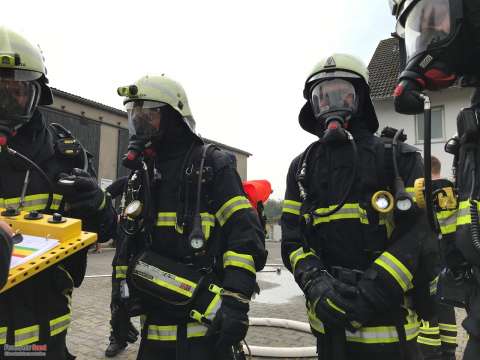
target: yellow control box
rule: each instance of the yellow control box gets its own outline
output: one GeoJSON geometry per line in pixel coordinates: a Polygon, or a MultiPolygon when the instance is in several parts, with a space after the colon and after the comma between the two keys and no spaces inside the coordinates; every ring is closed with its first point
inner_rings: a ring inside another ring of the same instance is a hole
{"type": "MultiPolygon", "coordinates": [[[[7,283],[4,287],[0,289],[0,294],[16,285],[73,254],[83,249],[96,242],[98,234],[82,231],[81,224],[81,220],[49,215],[44,215],[40,218],[32,220],[36,216],[28,216],[29,212],[22,212],[18,215],[9,217],[0,215],[0,220],[9,224],[14,232],[35,236],[48,238],[57,240],[61,243],[51,250],[24,264],[16,266],[10,270],[7,283]]],[[[4,210],[5,209],[0,209],[0,213],[4,210]]]]}

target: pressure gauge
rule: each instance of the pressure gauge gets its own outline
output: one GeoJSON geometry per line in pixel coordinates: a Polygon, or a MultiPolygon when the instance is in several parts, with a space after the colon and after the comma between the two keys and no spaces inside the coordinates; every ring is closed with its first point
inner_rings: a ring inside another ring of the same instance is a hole
{"type": "Polygon", "coordinates": [[[126,215],[131,218],[135,218],[139,216],[141,213],[143,208],[142,204],[139,200],[135,200],[130,203],[127,206],[125,210],[126,215]]]}
{"type": "Polygon", "coordinates": [[[204,239],[200,237],[192,237],[190,241],[190,245],[193,249],[198,250],[202,249],[205,243],[204,239]]]}

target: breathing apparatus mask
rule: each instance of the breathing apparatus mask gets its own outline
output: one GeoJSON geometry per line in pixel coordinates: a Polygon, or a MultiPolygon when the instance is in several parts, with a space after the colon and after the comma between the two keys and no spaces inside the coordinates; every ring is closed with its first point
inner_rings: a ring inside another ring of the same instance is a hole
{"type": "Polygon", "coordinates": [[[31,119],[40,99],[41,89],[40,84],[37,80],[43,75],[37,72],[11,69],[0,69],[0,133],[6,137],[13,136],[20,127],[27,123],[31,119]]]}
{"type": "Polygon", "coordinates": [[[407,0],[397,12],[398,16],[397,29],[397,34],[400,38],[401,54],[401,63],[406,65],[404,71],[400,74],[398,84],[394,92],[395,105],[396,111],[405,114],[417,114],[423,111],[424,101],[418,94],[425,90],[440,90],[452,86],[465,69],[465,64],[468,60],[465,38],[465,29],[462,0],[407,0]]]}
{"type": "MultiPolygon", "coordinates": [[[[319,123],[323,134],[323,140],[328,143],[342,143],[348,141],[348,134],[344,130],[349,128],[349,123],[353,115],[357,113],[359,102],[355,87],[351,82],[342,78],[334,78],[331,73],[320,73],[311,80],[320,80],[311,87],[309,100],[313,110],[313,114],[319,123]]],[[[356,75],[348,73],[349,78],[356,75]]],[[[333,76],[338,76],[342,74],[336,74],[333,76]]]]}

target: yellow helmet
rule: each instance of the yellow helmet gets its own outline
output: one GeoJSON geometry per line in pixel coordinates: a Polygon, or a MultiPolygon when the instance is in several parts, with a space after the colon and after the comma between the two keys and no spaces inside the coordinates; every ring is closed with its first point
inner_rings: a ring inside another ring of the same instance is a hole
{"type": "Polygon", "coordinates": [[[43,56],[39,48],[33,45],[19,34],[4,27],[0,27],[0,126],[5,131],[14,131],[30,120],[38,105],[45,105],[52,104],[53,98],[51,90],[47,85],[46,70],[43,56]]]}

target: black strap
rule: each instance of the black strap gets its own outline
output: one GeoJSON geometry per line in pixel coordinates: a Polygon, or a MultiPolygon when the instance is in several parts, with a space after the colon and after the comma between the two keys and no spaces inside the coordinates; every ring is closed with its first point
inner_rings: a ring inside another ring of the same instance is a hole
{"type": "Polygon", "coordinates": [[[187,323],[177,324],[177,333],[176,354],[176,360],[188,360],[189,356],[189,348],[187,338],[187,323]]]}

